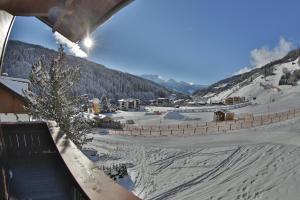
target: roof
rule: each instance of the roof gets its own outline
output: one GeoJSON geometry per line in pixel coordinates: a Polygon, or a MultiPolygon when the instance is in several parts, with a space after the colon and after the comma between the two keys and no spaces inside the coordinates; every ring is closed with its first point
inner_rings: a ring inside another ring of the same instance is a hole
{"type": "Polygon", "coordinates": [[[81,40],[110,18],[114,14],[122,8],[131,2],[133,0],[90,0],[86,1],[80,0],[49,0],[45,1],[27,0],[11,0],[7,1],[0,1],[0,9],[5,10],[11,14],[17,16],[35,16],[42,21],[48,25],[53,29],[53,32],[57,31],[58,32],[73,42],[81,40]]]}
{"type": "Polygon", "coordinates": [[[6,84],[8,83],[2,79],[2,81],[0,81],[0,88],[2,88],[7,91],[12,95],[19,99],[20,100],[24,102],[26,102],[25,96],[24,96],[22,91],[22,94],[21,94],[16,90],[20,88],[14,89],[13,89],[10,84],[6,84]]]}
{"type": "Polygon", "coordinates": [[[5,76],[0,76],[0,83],[4,84],[7,87],[11,90],[13,91],[19,95],[24,96],[24,95],[23,91],[27,91],[29,83],[30,83],[28,79],[17,78],[5,76]]]}
{"type": "Polygon", "coordinates": [[[119,102],[126,102],[139,101],[139,99],[127,98],[129,99],[121,99],[117,101],[119,102]]]}

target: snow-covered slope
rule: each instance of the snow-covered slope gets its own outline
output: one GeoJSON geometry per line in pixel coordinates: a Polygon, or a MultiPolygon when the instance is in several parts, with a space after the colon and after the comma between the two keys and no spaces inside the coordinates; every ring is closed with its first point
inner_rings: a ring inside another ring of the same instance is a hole
{"type": "Polygon", "coordinates": [[[263,75],[259,75],[253,79],[253,75],[249,78],[229,89],[223,91],[219,93],[213,95],[209,94],[205,95],[205,97],[210,97],[212,101],[221,101],[230,96],[237,96],[246,97],[246,99],[253,100],[253,98],[256,98],[255,102],[260,104],[267,103],[274,101],[280,100],[293,93],[298,90],[300,92],[300,85],[295,86],[287,85],[279,85],[279,81],[284,73],[283,70],[285,67],[288,71],[292,72],[300,69],[298,62],[298,58],[297,60],[281,64],[275,65],[273,71],[273,75],[267,76],[266,79],[263,75]]]}

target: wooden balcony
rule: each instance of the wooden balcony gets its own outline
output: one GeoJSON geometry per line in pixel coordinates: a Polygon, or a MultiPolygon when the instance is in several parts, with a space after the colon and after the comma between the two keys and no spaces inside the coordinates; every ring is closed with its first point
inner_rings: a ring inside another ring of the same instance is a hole
{"type": "Polygon", "coordinates": [[[0,199],[7,199],[12,196],[16,199],[56,199],[60,200],[67,199],[115,200],[120,200],[139,199],[109,178],[88,159],[82,153],[75,145],[62,134],[59,134],[59,129],[52,124],[41,123],[37,122],[28,122],[24,123],[2,123],[0,130],[0,184],[0,199]]]}

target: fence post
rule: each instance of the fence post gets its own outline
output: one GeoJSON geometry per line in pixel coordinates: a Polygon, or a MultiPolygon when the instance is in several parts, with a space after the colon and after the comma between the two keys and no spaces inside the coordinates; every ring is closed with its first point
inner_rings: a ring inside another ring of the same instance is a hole
{"type": "Polygon", "coordinates": [[[173,135],[172,130],[171,128],[171,135],[173,135]]]}
{"type": "Polygon", "coordinates": [[[160,131],[160,135],[162,135],[161,129],[160,131]]]}
{"type": "Polygon", "coordinates": [[[194,128],[194,135],[196,132],[196,128],[194,128]]]}
{"type": "Polygon", "coordinates": [[[230,130],[232,130],[232,124],[230,124],[230,130]]]}
{"type": "Polygon", "coordinates": [[[219,128],[220,128],[218,124],[217,128],[218,126],[218,131],[219,133],[219,128]]]}
{"type": "Polygon", "coordinates": [[[183,135],[184,133],[184,128],[183,130],[183,135]]]}

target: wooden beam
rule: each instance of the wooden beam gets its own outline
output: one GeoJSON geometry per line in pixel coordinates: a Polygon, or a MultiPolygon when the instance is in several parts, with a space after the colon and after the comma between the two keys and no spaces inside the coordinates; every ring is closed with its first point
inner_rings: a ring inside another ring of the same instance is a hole
{"type": "Polygon", "coordinates": [[[64,6],[65,1],[61,0],[0,0],[0,9],[8,12],[13,15],[18,16],[48,16],[49,10],[51,8],[64,6]]]}

